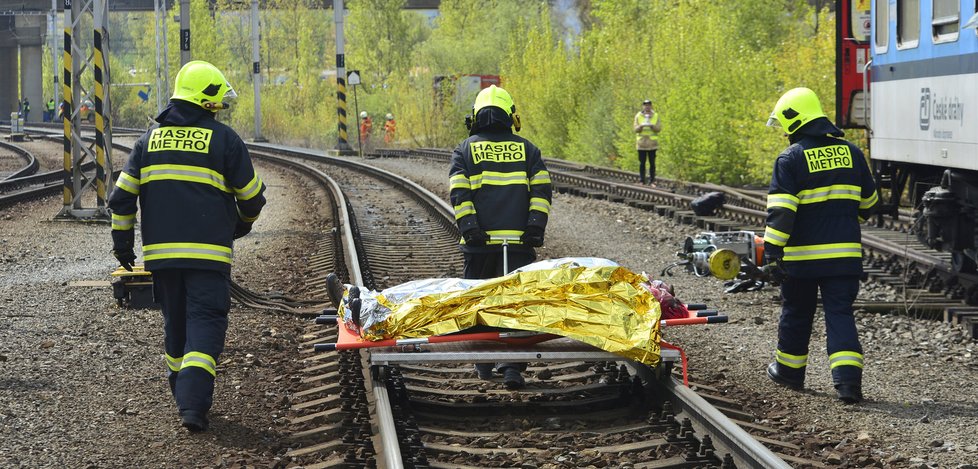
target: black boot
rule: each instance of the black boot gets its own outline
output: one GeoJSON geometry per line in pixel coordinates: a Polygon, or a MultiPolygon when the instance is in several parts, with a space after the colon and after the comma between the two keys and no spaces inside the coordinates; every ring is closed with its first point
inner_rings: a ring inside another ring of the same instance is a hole
{"type": "Polygon", "coordinates": [[[767,376],[776,383],[794,390],[798,390],[799,391],[803,389],[804,385],[803,379],[792,379],[787,377],[780,373],[777,363],[771,363],[767,368],[767,376]]]}
{"type": "Polygon", "coordinates": [[[341,300],[342,300],[344,287],[335,273],[329,273],[326,277],[327,289],[327,293],[331,302],[335,308],[339,309],[341,300]]]}
{"type": "Polygon", "coordinates": [[[185,410],[180,412],[182,420],[182,426],[192,433],[197,433],[206,431],[209,427],[209,423],[206,412],[191,410],[185,410]]]}
{"type": "Polygon", "coordinates": [[[505,367],[500,369],[503,374],[503,382],[506,388],[512,390],[524,387],[525,381],[519,369],[512,367],[505,367]]]}
{"type": "Polygon", "coordinates": [[[358,329],[362,328],[361,327],[360,315],[361,311],[361,298],[354,298],[349,301],[349,306],[351,313],[351,319],[358,329]]]}
{"type": "Polygon", "coordinates": [[[863,397],[860,384],[839,384],[835,386],[840,400],[847,404],[854,404],[862,401],[863,397]]]}

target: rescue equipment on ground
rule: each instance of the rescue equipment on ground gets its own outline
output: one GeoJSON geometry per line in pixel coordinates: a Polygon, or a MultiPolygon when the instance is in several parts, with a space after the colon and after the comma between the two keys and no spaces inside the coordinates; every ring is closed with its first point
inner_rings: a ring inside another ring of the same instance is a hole
{"type": "Polygon", "coordinates": [[[143,265],[135,265],[131,272],[120,266],[110,274],[117,279],[112,282],[113,296],[120,307],[131,309],[158,309],[162,306],[155,301],[153,291],[153,281],[151,272],[145,270],[143,265]]]}
{"type": "Polygon", "coordinates": [[[662,282],[656,283],[645,274],[637,274],[607,259],[593,258],[563,258],[533,263],[504,276],[482,280],[436,278],[411,281],[377,292],[349,285],[337,287],[330,297],[339,297],[337,319],[344,330],[355,335],[355,340],[331,348],[357,348],[466,340],[507,339],[550,340],[534,336],[563,336],[583,342],[606,351],[654,366],[659,363],[661,326],[726,322],[727,318],[714,312],[695,313],[672,296],[672,288],[662,282]],[[526,331],[531,334],[507,332],[480,333],[494,336],[468,338],[471,334],[449,335],[479,325],[526,331]],[[664,309],[672,318],[664,319],[664,309]]]}
{"type": "Polygon", "coordinates": [[[768,280],[767,275],[759,267],[763,265],[764,244],[763,239],[751,231],[744,230],[725,232],[702,232],[694,237],[687,237],[684,242],[683,249],[676,254],[681,260],[673,263],[662,270],[661,275],[673,275],[671,270],[677,266],[685,266],[687,271],[701,277],[712,276],[722,280],[728,280],[726,292],[731,293],[760,289],[768,280]]]}

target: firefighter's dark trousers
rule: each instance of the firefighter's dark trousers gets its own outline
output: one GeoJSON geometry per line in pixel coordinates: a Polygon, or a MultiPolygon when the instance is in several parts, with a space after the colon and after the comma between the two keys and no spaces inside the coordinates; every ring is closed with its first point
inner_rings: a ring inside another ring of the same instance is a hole
{"type": "Polygon", "coordinates": [[[169,371],[169,384],[180,411],[190,410],[207,412],[212,404],[217,361],[224,348],[230,305],[230,277],[228,273],[209,270],[179,269],[153,270],[154,287],[163,309],[166,360],[169,371]]]}
{"type": "Polygon", "coordinates": [[[861,384],[863,360],[862,350],[858,337],[852,307],[859,290],[859,276],[808,278],[789,277],[782,283],[781,292],[783,303],[779,326],[777,358],[779,374],[790,380],[803,381],[806,367],[810,339],[819,291],[821,294],[826,324],[827,348],[834,384],[861,384]]]}
{"type": "MultiPolygon", "coordinates": [[[[463,275],[465,279],[488,279],[504,275],[502,257],[502,247],[498,252],[486,253],[464,253],[463,275]]],[[[511,248],[507,250],[507,267],[511,271],[534,262],[536,258],[535,252],[515,251],[511,248]]],[[[523,371],[527,368],[527,363],[498,363],[494,366],[499,369],[510,367],[523,371]]],[[[464,332],[477,332],[509,330],[484,326],[476,326],[464,332]]],[[[488,370],[494,367],[492,363],[477,363],[476,367],[488,370]]]]}

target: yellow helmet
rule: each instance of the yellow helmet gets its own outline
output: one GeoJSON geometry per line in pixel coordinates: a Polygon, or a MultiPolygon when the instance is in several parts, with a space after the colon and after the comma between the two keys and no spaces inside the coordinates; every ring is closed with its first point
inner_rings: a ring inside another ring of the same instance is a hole
{"type": "Polygon", "coordinates": [[[505,90],[494,85],[490,85],[490,87],[484,89],[477,95],[473,109],[473,115],[477,114],[482,108],[490,106],[498,107],[503,110],[510,116],[515,112],[515,106],[511,95],[505,90]]]}
{"type": "Polygon", "coordinates": [[[506,90],[491,84],[489,87],[484,89],[479,92],[475,100],[472,113],[472,120],[474,121],[479,111],[484,108],[489,107],[498,107],[507,113],[513,120],[513,126],[516,131],[520,131],[521,125],[519,117],[516,113],[516,108],[513,100],[510,94],[506,90]]]}
{"type": "Polygon", "coordinates": [[[776,104],[767,123],[769,127],[779,124],[788,135],[792,134],[804,125],[817,118],[826,116],[822,109],[818,97],[811,89],[801,87],[790,90],[783,94],[776,104]]]}
{"type": "Polygon", "coordinates": [[[176,77],[174,85],[175,90],[171,98],[190,102],[212,111],[229,108],[228,104],[224,103],[222,99],[234,99],[237,95],[220,70],[207,61],[190,61],[182,67],[176,77]]]}

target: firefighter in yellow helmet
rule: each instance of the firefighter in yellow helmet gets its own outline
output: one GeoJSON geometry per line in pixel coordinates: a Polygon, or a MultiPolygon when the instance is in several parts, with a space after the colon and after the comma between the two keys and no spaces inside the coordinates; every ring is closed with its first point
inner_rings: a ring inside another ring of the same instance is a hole
{"type": "Polygon", "coordinates": [[[226,100],[236,97],[234,90],[217,68],[205,61],[192,61],[183,66],[177,75],[170,104],[156,117],[156,123],[137,141],[109,199],[112,216],[113,254],[124,268],[131,270],[136,259],[134,243],[137,209],[141,209],[142,251],[146,270],[152,272],[155,295],[163,308],[165,357],[170,388],[178,407],[183,426],[193,433],[208,429],[207,413],[211,407],[218,359],[223,350],[230,306],[230,273],[234,240],[249,233],[265,202],[265,187],[255,171],[243,141],[233,130],[215,119],[216,112],[229,106],[226,100]]]}
{"type": "MultiPolygon", "coordinates": [[[[465,118],[470,135],[454,149],[450,173],[450,196],[461,238],[460,244],[464,259],[464,279],[484,279],[504,275],[502,239],[507,238],[508,266],[510,270],[532,263],[536,257],[534,248],[542,246],[551,205],[552,189],[550,176],[538,148],[528,140],[513,133],[522,127],[513,99],[507,91],[493,85],[478,93],[471,114],[465,118]]],[[[521,387],[525,384],[521,373],[526,367],[526,363],[500,363],[495,367],[503,376],[504,384],[511,389],[521,387]]],[[[493,378],[493,366],[490,362],[476,365],[480,379],[493,378]]]]}
{"type": "Polygon", "coordinates": [[[768,366],[767,374],[776,383],[795,389],[802,389],[807,368],[810,338],[820,291],[825,316],[830,369],[839,399],[849,404],[863,400],[862,387],[863,353],[858,337],[852,307],[858,293],[862,271],[860,223],[869,217],[878,200],[875,183],[862,152],[853,144],[843,139],[844,133],[828,120],[814,92],[807,88],[794,88],[778,99],[767,125],[780,127],[787,136],[790,145],[776,158],[767,201],[767,217],[764,241],[766,270],[781,286],[782,308],[775,361],[768,366]]]}

